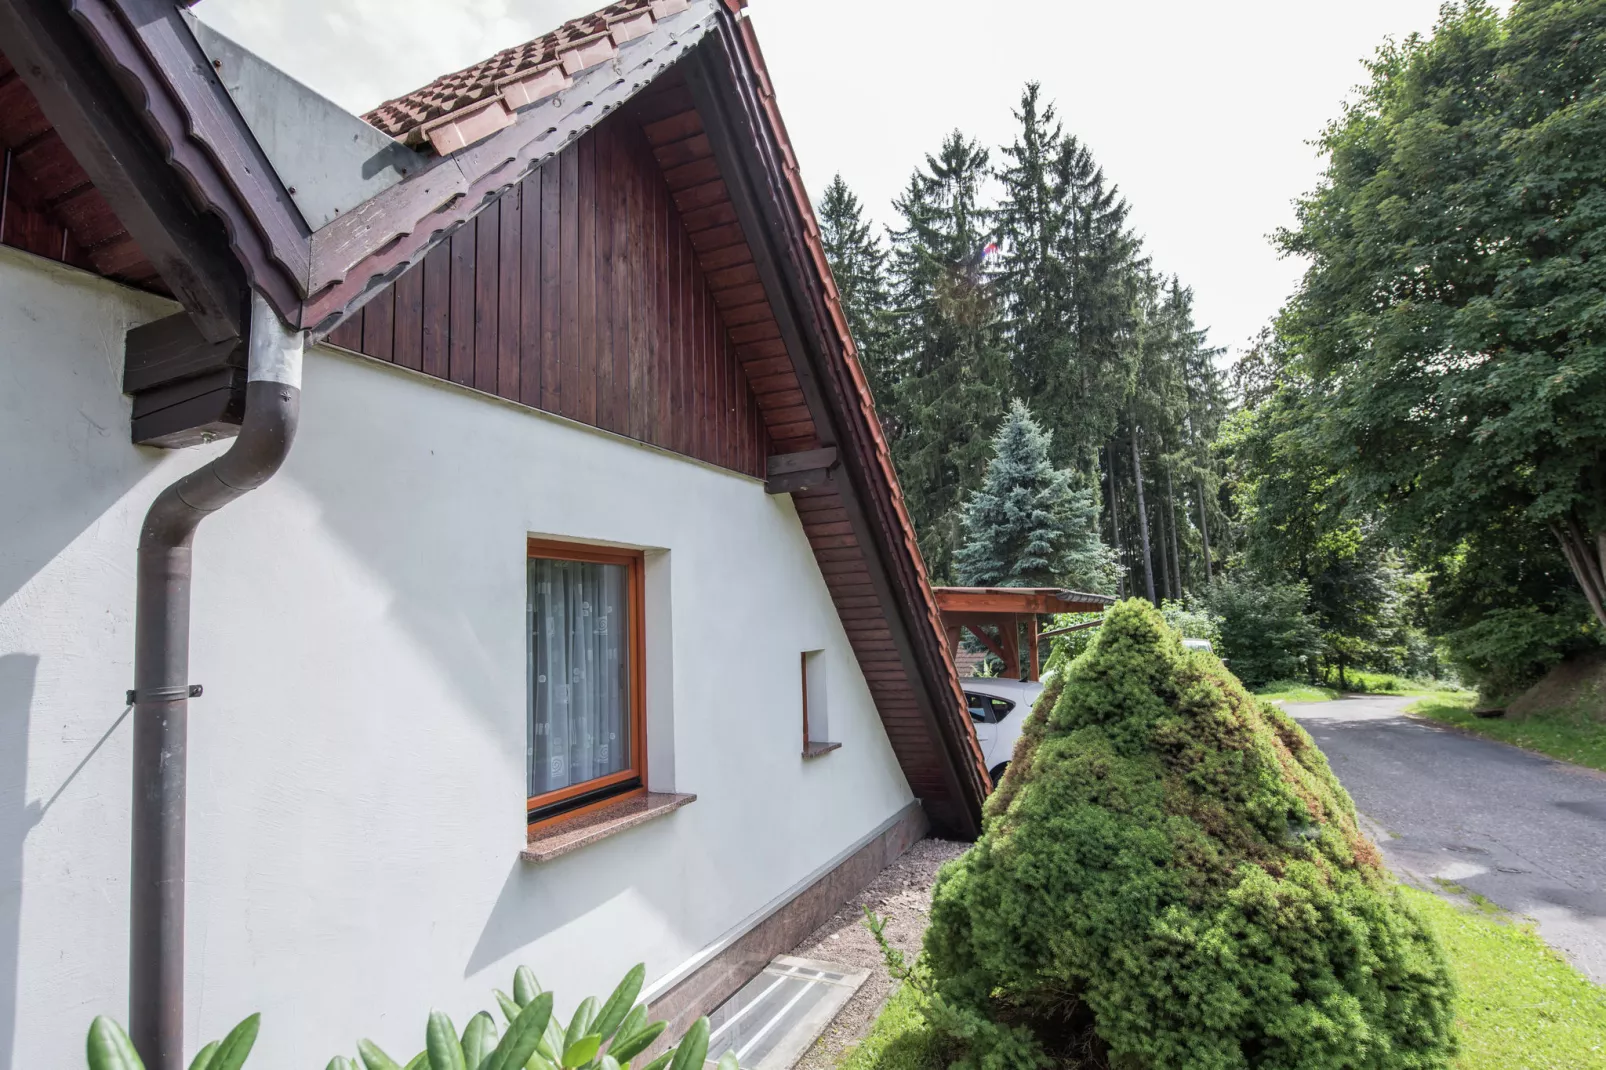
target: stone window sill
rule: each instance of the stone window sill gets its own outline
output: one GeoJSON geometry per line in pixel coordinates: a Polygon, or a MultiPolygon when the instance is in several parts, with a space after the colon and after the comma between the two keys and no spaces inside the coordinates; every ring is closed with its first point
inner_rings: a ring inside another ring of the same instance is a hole
{"type": "Polygon", "coordinates": [[[536,863],[547,862],[676,810],[698,798],[693,794],[648,793],[623,800],[539,831],[532,835],[521,854],[523,860],[536,863]]]}
{"type": "Polygon", "coordinates": [[[802,754],[803,759],[815,759],[842,747],[840,742],[810,742],[802,754]]]}

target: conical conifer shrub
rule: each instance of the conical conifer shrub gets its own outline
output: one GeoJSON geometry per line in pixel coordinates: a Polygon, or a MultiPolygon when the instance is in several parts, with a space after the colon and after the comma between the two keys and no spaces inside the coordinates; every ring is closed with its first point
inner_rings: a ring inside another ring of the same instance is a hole
{"type": "Polygon", "coordinates": [[[1154,608],[1136,599],[1114,606],[1089,650],[1064,670],[1032,714],[976,847],[942,871],[923,953],[934,989],[933,1019],[967,1051],[964,1065],[1013,1070],[1032,1065],[1159,1070],[1411,1070],[1446,1067],[1454,1052],[1452,987],[1442,950],[1402,898],[1320,752],[1288,715],[1251,697],[1213,655],[1185,650],[1154,608]]]}

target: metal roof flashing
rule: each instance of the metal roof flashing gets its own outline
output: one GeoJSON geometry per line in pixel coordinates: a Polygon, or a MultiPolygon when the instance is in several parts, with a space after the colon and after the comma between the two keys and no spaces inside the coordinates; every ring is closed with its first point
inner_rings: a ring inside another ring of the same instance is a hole
{"type": "Polygon", "coordinates": [[[397,142],[185,11],[184,19],[246,125],[285,186],[310,231],[316,231],[340,215],[384,191],[424,165],[427,158],[397,142]]]}

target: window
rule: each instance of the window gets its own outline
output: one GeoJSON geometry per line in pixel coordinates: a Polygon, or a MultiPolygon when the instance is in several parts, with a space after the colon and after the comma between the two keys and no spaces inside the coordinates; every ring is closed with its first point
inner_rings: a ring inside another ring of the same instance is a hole
{"type": "Polygon", "coordinates": [[[642,557],[639,553],[529,540],[527,611],[528,674],[527,821],[532,828],[646,790],[646,747],[642,634],[643,606],[642,557]]]}
{"type": "Polygon", "coordinates": [[[992,696],[966,693],[967,704],[973,721],[979,723],[996,723],[1002,721],[1014,707],[1015,703],[1009,700],[992,696]]]}
{"type": "Polygon", "coordinates": [[[840,744],[829,740],[830,733],[826,698],[824,650],[806,651],[801,655],[803,730],[803,755],[807,758],[817,757],[838,748],[840,744]]]}
{"type": "Polygon", "coordinates": [[[979,723],[993,723],[991,698],[970,693],[966,693],[967,704],[973,721],[979,723]]]}

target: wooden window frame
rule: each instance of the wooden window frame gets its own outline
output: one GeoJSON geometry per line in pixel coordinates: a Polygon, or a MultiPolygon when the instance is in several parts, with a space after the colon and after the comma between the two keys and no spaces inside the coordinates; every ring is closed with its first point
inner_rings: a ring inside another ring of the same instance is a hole
{"type": "Polygon", "coordinates": [[[645,686],[644,595],[644,554],[640,551],[532,538],[527,538],[527,561],[537,559],[572,561],[626,566],[628,631],[625,648],[629,663],[631,746],[631,766],[620,772],[528,798],[526,804],[527,832],[529,836],[625,800],[647,795],[648,787],[645,686]],[[604,793],[598,799],[537,820],[531,816],[538,810],[595,793],[604,793]]]}

